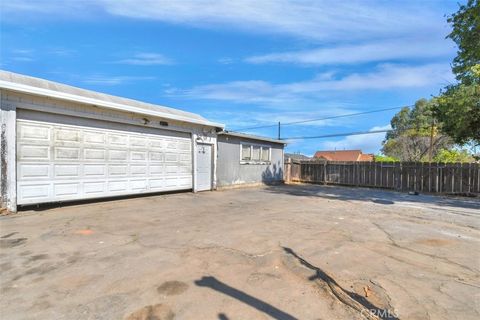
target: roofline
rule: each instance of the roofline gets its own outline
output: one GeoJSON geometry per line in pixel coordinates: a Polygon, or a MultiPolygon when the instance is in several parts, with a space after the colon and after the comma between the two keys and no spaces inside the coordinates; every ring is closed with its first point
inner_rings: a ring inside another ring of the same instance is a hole
{"type": "Polygon", "coordinates": [[[218,133],[218,135],[228,135],[243,138],[255,140],[264,141],[280,144],[285,145],[289,144],[284,140],[273,139],[271,138],[253,135],[243,133],[235,132],[223,131],[218,133]]]}
{"type": "Polygon", "coordinates": [[[349,149],[347,150],[319,150],[315,152],[318,153],[328,153],[343,152],[347,152],[358,151],[362,154],[364,154],[361,149],[349,149]]]}
{"type": "Polygon", "coordinates": [[[226,125],[218,123],[212,122],[206,120],[194,119],[187,117],[167,113],[160,111],[148,110],[123,104],[112,102],[103,101],[99,99],[85,97],[68,93],[21,84],[3,80],[0,80],[0,88],[23,93],[27,93],[42,96],[91,105],[102,107],[115,110],[131,112],[139,114],[154,116],[172,120],[208,126],[224,129],[226,125]]]}

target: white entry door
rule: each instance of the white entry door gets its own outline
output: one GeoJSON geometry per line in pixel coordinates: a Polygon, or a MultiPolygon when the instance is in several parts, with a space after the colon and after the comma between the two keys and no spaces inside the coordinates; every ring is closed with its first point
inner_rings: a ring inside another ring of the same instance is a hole
{"type": "Polygon", "coordinates": [[[104,128],[85,126],[78,126],[27,120],[17,120],[17,192],[18,204],[26,204],[105,197],[133,194],[186,189],[192,188],[191,138],[188,134],[175,132],[162,134],[125,131],[114,129],[107,123],[104,128]]]}
{"type": "Polygon", "coordinates": [[[196,179],[197,191],[203,191],[212,189],[212,146],[207,144],[197,144],[197,170],[196,179]]]}

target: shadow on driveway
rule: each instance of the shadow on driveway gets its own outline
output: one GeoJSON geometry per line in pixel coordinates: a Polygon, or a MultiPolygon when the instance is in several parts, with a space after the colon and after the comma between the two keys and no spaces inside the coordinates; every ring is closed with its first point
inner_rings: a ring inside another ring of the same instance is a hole
{"type": "Polygon", "coordinates": [[[450,196],[421,194],[419,195],[412,195],[391,190],[383,190],[370,188],[352,187],[342,187],[307,184],[300,184],[298,185],[292,184],[290,185],[270,186],[265,189],[270,193],[286,194],[295,196],[310,197],[319,197],[328,199],[343,200],[349,200],[371,202],[379,204],[388,205],[405,202],[414,203],[444,207],[453,207],[467,209],[476,209],[480,210],[480,198],[463,198],[450,196]]]}

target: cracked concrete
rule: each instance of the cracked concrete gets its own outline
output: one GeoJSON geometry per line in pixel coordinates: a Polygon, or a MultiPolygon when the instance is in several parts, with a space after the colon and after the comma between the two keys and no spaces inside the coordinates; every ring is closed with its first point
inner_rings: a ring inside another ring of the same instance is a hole
{"type": "Polygon", "coordinates": [[[289,185],[192,194],[188,193],[155,196],[24,211],[16,215],[0,217],[0,255],[1,281],[0,318],[14,319],[325,319],[478,319],[480,315],[480,202],[475,199],[460,199],[429,196],[413,196],[387,191],[307,185],[289,185]]]}

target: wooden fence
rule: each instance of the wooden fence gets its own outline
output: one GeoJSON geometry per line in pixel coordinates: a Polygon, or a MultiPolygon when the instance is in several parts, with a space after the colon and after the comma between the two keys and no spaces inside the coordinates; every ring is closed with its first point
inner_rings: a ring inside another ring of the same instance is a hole
{"type": "Polygon", "coordinates": [[[299,182],[381,188],[403,191],[413,191],[435,193],[480,195],[480,163],[439,163],[417,162],[338,162],[332,161],[290,160],[285,162],[285,181],[299,182]]]}

